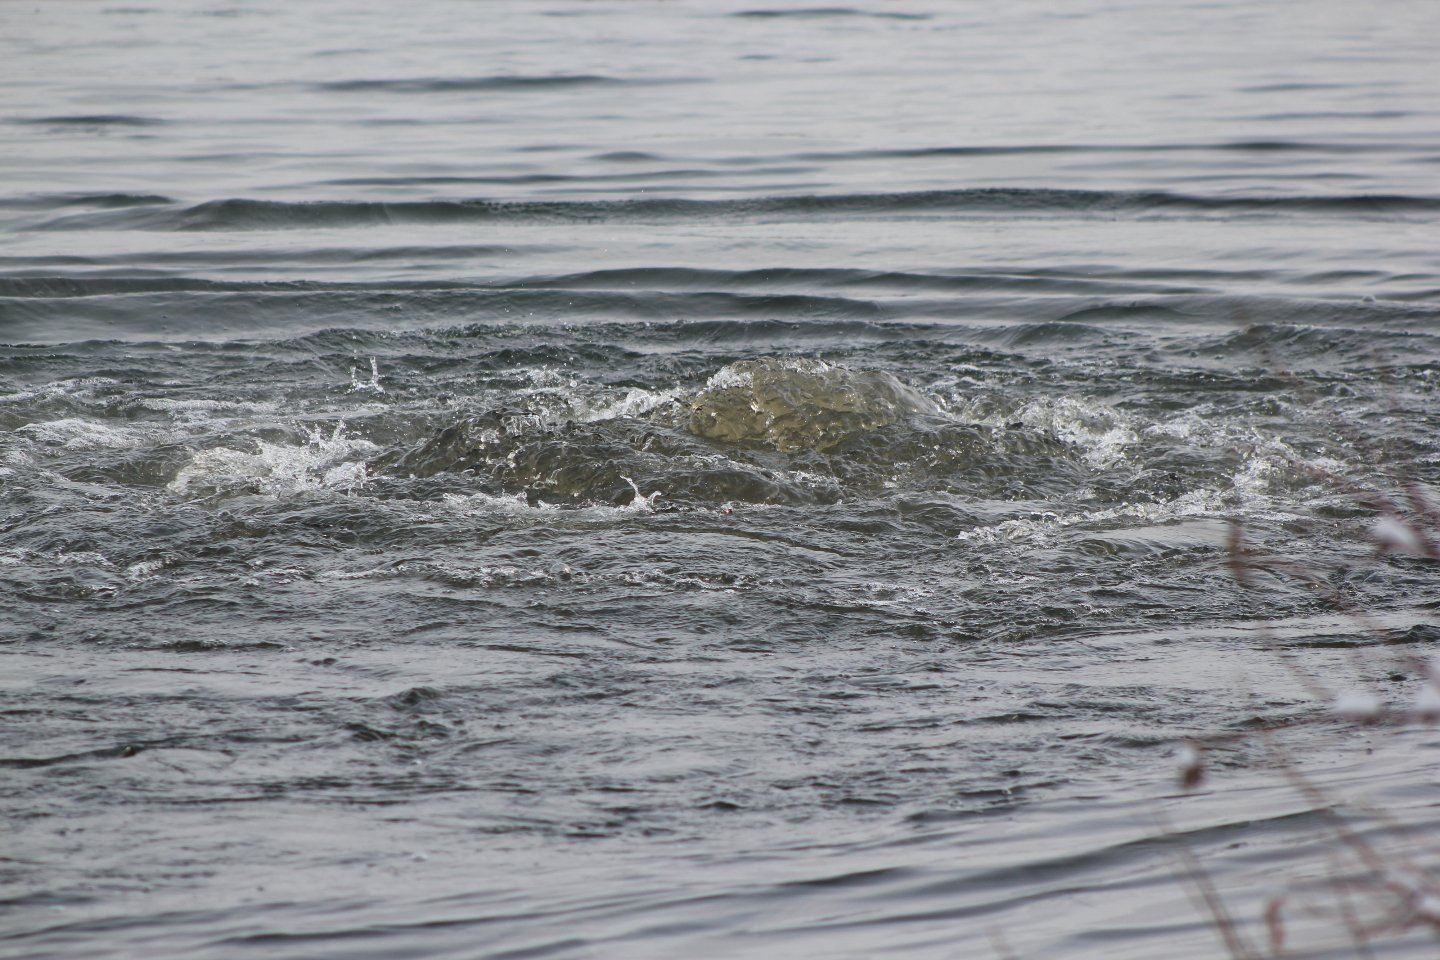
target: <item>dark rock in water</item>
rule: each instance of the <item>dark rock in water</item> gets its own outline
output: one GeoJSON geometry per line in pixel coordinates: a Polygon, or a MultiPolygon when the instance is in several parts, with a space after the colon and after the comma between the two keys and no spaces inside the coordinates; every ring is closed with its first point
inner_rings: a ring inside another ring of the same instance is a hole
{"type": "Polygon", "coordinates": [[[826,451],[861,433],[888,426],[910,415],[940,415],[940,411],[932,401],[886,372],[853,370],[817,360],[764,358],[733,363],[719,371],[696,396],[690,406],[689,429],[698,436],[721,442],[766,444],[786,453],[803,449],[826,451]]]}
{"type": "Polygon", "coordinates": [[[496,492],[524,493],[528,503],[625,505],[640,497],[662,494],[656,508],[681,504],[737,502],[788,504],[831,502],[836,495],[829,484],[802,484],[781,475],[768,466],[719,456],[711,446],[685,432],[644,420],[619,418],[592,423],[538,424],[533,420],[494,412],[448,426],[416,448],[372,461],[372,469],[392,475],[430,477],[445,473],[467,473],[496,492]]]}
{"type": "Polygon", "coordinates": [[[722,369],[686,403],[652,411],[643,417],[618,416],[587,422],[547,420],[529,413],[500,409],[447,426],[414,448],[394,451],[369,462],[375,474],[422,479],[446,475],[497,496],[523,494],[529,505],[628,505],[640,496],[659,509],[728,503],[795,504],[833,503],[845,497],[872,496],[898,484],[977,497],[1049,495],[1099,481],[1071,445],[1037,432],[999,430],[950,418],[925,396],[888,374],[840,367],[819,361],[764,358],[734,363],[722,369]]]}
{"type": "MultiPolygon", "coordinates": [[[[586,423],[546,423],[533,416],[499,409],[446,427],[417,447],[376,459],[370,467],[386,474],[426,478],[446,473],[470,475],[498,492],[524,493],[529,503],[625,503],[660,492],[666,505],[700,502],[802,503],[833,502],[840,494],[839,476],[868,471],[863,463],[831,464],[827,456],[847,450],[852,459],[863,454],[855,445],[875,431],[913,417],[943,417],[935,403],[887,373],[847,369],[817,360],[764,358],[724,366],[685,407],[647,419],[620,417],[586,423]],[[731,446],[724,454],[706,440],[731,446]],[[805,475],[803,482],[789,471],[798,467],[805,475]]],[[[867,487],[871,478],[850,477],[867,487]]]]}

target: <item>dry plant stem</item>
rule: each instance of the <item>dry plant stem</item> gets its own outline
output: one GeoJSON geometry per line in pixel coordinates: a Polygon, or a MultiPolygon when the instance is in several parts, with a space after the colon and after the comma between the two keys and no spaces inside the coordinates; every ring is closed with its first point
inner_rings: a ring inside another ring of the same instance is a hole
{"type": "MultiPolygon", "coordinates": [[[[1227,546],[1227,562],[1233,577],[1243,589],[1253,589],[1255,584],[1252,572],[1253,552],[1246,544],[1244,538],[1244,525],[1240,520],[1231,518],[1227,546]]],[[[1294,657],[1279,644],[1266,630],[1262,635],[1262,639],[1271,652],[1287,667],[1296,679],[1312,697],[1324,701],[1333,700],[1333,693],[1325,688],[1323,684],[1294,657]]]]}
{"type": "Polygon", "coordinates": [[[1384,873],[1385,861],[1371,845],[1354,831],[1344,817],[1339,814],[1328,797],[1297,768],[1289,756],[1277,747],[1271,738],[1262,733],[1277,764],[1293,787],[1314,807],[1315,811],[1329,821],[1336,835],[1352,850],[1368,869],[1378,875],[1384,873]]]}
{"type": "MultiPolygon", "coordinates": [[[[1420,485],[1412,475],[1399,477],[1398,484],[1405,491],[1413,511],[1423,517],[1429,529],[1440,529],[1440,511],[1424,494],[1420,485]]],[[[1297,397],[1308,397],[1312,403],[1318,406],[1319,400],[1302,379],[1280,364],[1270,344],[1261,344],[1261,350],[1266,369],[1275,377],[1284,382],[1297,397]]],[[[1378,508],[1387,505],[1388,501],[1372,492],[1363,490],[1345,477],[1311,465],[1296,464],[1340,489],[1351,493],[1359,500],[1378,508]]],[[[1330,424],[1337,436],[1371,457],[1374,462],[1381,462],[1382,451],[1369,435],[1343,420],[1332,420],[1330,424]]],[[[1371,353],[1382,383],[1387,382],[1391,367],[1378,353],[1371,353]]],[[[1403,416],[1404,411],[1399,408],[1393,391],[1386,391],[1388,413],[1392,416],[1403,416]]],[[[1237,322],[1247,322],[1242,310],[1236,317],[1237,322]]]]}
{"type": "MultiPolygon", "coordinates": [[[[1328,824],[1329,831],[1369,877],[1360,883],[1344,879],[1341,858],[1331,854],[1329,884],[1337,909],[1317,912],[1318,904],[1292,903],[1290,894],[1279,894],[1267,902],[1264,917],[1271,956],[1281,956],[1286,946],[1286,915],[1295,911],[1329,920],[1338,914],[1357,957],[1374,960],[1370,942],[1375,936],[1424,926],[1440,934],[1440,911],[1431,905],[1440,899],[1440,888],[1410,857],[1385,855],[1339,811],[1337,802],[1301,771],[1275,741],[1273,730],[1317,721],[1311,719],[1260,727],[1258,733],[1289,783],[1328,824]],[[1362,890],[1369,896],[1384,896],[1379,917],[1362,918],[1353,897],[1362,890]]],[[[1386,469],[1384,480],[1394,494],[1366,487],[1327,468],[1288,455],[1291,465],[1377,514],[1370,535],[1379,557],[1391,552],[1440,561],[1440,507],[1411,469],[1386,469]]],[[[1248,546],[1243,523],[1238,518],[1231,520],[1226,555],[1231,574],[1242,591],[1257,591],[1261,574],[1300,581],[1371,636],[1383,634],[1382,624],[1366,610],[1356,609],[1345,601],[1340,580],[1328,579],[1310,565],[1248,546]]],[[[1189,847],[1176,843],[1188,876],[1232,958],[1252,955],[1206,873],[1189,847]]],[[[1424,664],[1411,653],[1378,657],[1356,648],[1345,653],[1357,678],[1373,676],[1378,663],[1393,659],[1400,670],[1419,673],[1433,692],[1440,692],[1440,665],[1424,664]]],[[[1261,632],[1269,648],[1304,689],[1322,703],[1336,700],[1321,678],[1262,626],[1261,632]]],[[[1334,424],[1336,439],[1365,454],[1372,463],[1383,464],[1393,459],[1355,424],[1343,421],[1334,424]]],[[[1440,712],[1421,699],[1413,711],[1381,710],[1376,699],[1374,708],[1350,715],[1361,722],[1440,719],[1440,712]]],[[[1181,772],[1186,787],[1196,786],[1204,774],[1203,750],[1209,746],[1249,739],[1257,731],[1242,731],[1193,743],[1194,759],[1181,772]]],[[[1368,811],[1382,827],[1408,837],[1412,832],[1380,811],[1368,811]]],[[[1268,357],[1270,370],[1303,394],[1303,384],[1268,357]]],[[[1396,396],[1390,395],[1391,414],[1401,414],[1396,396]]],[[[1423,841],[1411,845],[1422,850],[1431,844],[1423,841]]]]}
{"type": "Polygon", "coordinates": [[[1287,898],[1283,896],[1277,896],[1268,901],[1265,912],[1265,918],[1271,955],[1279,957],[1283,952],[1285,940],[1284,913],[1284,907],[1287,898]]]}
{"type": "MultiPolygon", "coordinates": [[[[1422,519],[1419,525],[1402,520],[1403,511],[1391,498],[1359,486],[1348,478],[1312,464],[1291,461],[1292,465],[1307,472],[1338,490],[1347,493],[1384,516],[1392,518],[1407,528],[1421,548],[1420,553],[1432,559],[1440,559],[1440,546],[1429,533],[1440,528],[1440,509],[1425,492],[1423,486],[1411,472],[1405,471],[1391,477],[1391,482],[1404,492],[1410,511],[1422,519]]],[[[1330,422],[1336,435],[1377,463],[1383,462],[1382,451],[1368,435],[1342,420],[1330,422]]],[[[1272,350],[1266,344],[1262,348],[1267,370],[1284,382],[1299,396],[1309,395],[1309,389],[1302,380],[1279,364],[1272,350]]],[[[1393,392],[1387,392],[1389,415],[1402,416],[1393,392]]],[[[1390,366],[1376,354],[1374,358],[1383,383],[1390,366]]],[[[1244,322],[1243,312],[1236,320],[1244,322]]]]}
{"type": "MultiPolygon", "coordinates": [[[[1270,561],[1262,564],[1257,553],[1245,544],[1243,522],[1232,518],[1228,544],[1228,563],[1233,577],[1243,589],[1255,588],[1254,571],[1284,572],[1310,584],[1323,583],[1313,572],[1288,561],[1270,561]]],[[[1313,673],[1304,669],[1300,662],[1272,638],[1267,638],[1268,646],[1312,697],[1322,701],[1334,701],[1335,693],[1324,686],[1313,673]]],[[[1360,630],[1373,634],[1380,634],[1384,628],[1368,612],[1344,604],[1337,589],[1331,588],[1330,601],[1339,608],[1339,612],[1355,620],[1360,630]]],[[[1383,513],[1405,527],[1426,550],[1425,556],[1440,560],[1440,554],[1426,534],[1410,523],[1396,519],[1397,510],[1385,503],[1381,508],[1383,513]]],[[[1375,663],[1364,660],[1364,651],[1357,649],[1346,652],[1356,675],[1364,675],[1375,663]]],[[[1395,655],[1395,669],[1415,669],[1417,659],[1407,654],[1395,655]]],[[[1432,682],[1440,691],[1440,678],[1430,676],[1432,682]]],[[[1422,665],[1421,672],[1429,673],[1422,665]]]]}
{"type": "MultiPolygon", "coordinates": [[[[1407,478],[1403,485],[1409,503],[1413,512],[1422,516],[1430,529],[1440,528],[1440,508],[1430,501],[1417,481],[1412,478],[1407,478]]],[[[1430,542],[1431,550],[1435,551],[1435,544],[1430,542]]]]}
{"type": "Polygon", "coordinates": [[[1189,890],[1192,900],[1197,893],[1201,902],[1195,905],[1208,913],[1214,927],[1219,933],[1231,960],[1260,960],[1261,955],[1254,951],[1242,935],[1212,880],[1188,845],[1179,835],[1163,812],[1157,809],[1154,814],[1161,836],[1170,837],[1174,851],[1182,866],[1183,876],[1189,883],[1189,890]]]}
{"type": "MultiPolygon", "coordinates": [[[[1404,838],[1413,859],[1434,863],[1440,862],[1440,838],[1435,831],[1413,824],[1389,822],[1391,829],[1404,838]]],[[[1418,672],[1435,691],[1440,692],[1440,677],[1437,673],[1437,665],[1433,662],[1425,662],[1411,655],[1407,660],[1409,665],[1418,672]]],[[[1434,725],[1439,717],[1432,713],[1417,713],[1405,719],[1434,725]]]]}
{"type": "Polygon", "coordinates": [[[1286,755],[1274,750],[1277,761],[1290,783],[1330,821],[1335,834],[1377,879],[1377,885],[1393,893],[1399,902],[1388,917],[1367,926],[1362,925],[1357,932],[1366,940],[1384,932],[1406,930],[1418,925],[1429,926],[1435,933],[1440,933],[1440,921],[1428,916],[1416,915],[1416,901],[1428,894],[1413,883],[1403,883],[1390,877],[1401,870],[1428,880],[1428,875],[1408,858],[1398,857],[1387,860],[1338,813],[1319,788],[1302,773],[1286,755]]]}
{"type": "MultiPolygon", "coordinates": [[[[1364,960],[1373,960],[1373,953],[1369,946],[1369,937],[1362,922],[1356,913],[1353,901],[1350,895],[1350,884],[1337,880],[1330,885],[1335,892],[1337,908],[1340,916],[1360,957],[1364,960]]],[[[1331,867],[1331,875],[1338,878],[1342,875],[1343,867],[1333,855],[1330,859],[1331,867]]]]}

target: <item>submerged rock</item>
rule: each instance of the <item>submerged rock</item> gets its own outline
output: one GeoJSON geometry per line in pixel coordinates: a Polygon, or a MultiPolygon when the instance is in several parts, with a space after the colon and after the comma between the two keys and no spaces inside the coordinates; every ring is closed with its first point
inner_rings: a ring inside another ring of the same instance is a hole
{"type": "Polygon", "coordinates": [[[898,487],[982,498],[1037,499],[1102,481],[1075,446],[1048,433],[963,422],[945,414],[933,401],[885,372],[848,369],[818,360],[763,358],[728,364],[689,397],[646,408],[639,416],[626,412],[584,420],[558,420],[524,408],[498,409],[445,426],[413,446],[393,449],[366,464],[370,476],[417,480],[448,477],[470,489],[494,495],[522,496],[533,505],[629,505],[639,496],[662,510],[736,503],[787,505],[834,503],[846,497],[870,497],[898,487]]]}
{"type": "Polygon", "coordinates": [[[530,504],[572,505],[599,504],[627,505],[636,497],[650,498],[660,493],[659,508],[730,502],[785,504],[832,502],[839,496],[834,482],[822,477],[803,482],[765,464],[722,456],[701,440],[679,429],[625,416],[589,423],[548,424],[497,411],[449,425],[412,449],[395,451],[370,463],[377,474],[425,479],[446,473],[466,477],[480,488],[497,493],[523,493],[530,504]]]}
{"type": "Polygon", "coordinates": [[[691,401],[688,428],[694,434],[712,441],[765,444],[783,452],[830,449],[858,434],[896,423],[911,415],[940,415],[940,411],[932,401],[886,372],[852,370],[818,360],[765,358],[735,362],[721,369],[691,401]]]}

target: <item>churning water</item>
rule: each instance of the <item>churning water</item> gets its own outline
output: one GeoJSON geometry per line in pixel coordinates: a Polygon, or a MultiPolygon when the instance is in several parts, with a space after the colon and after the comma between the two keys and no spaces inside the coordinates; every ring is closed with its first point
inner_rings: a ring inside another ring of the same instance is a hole
{"type": "Polygon", "coordinates": [[[1440,8],[1432,2],[864,2],[850,8],[740,1],[81,2],[0,6],[0,953],[29,957],[1099,957],[1222,956],[1224,928],[1196,892],[1209,884],[1256,946],[1267,907],[1283,906],[1287,938],[1351,954],[1332,881],[1349,875],[1354,912],[1400,909],[1376,954],[1431,956],[1422,878],[1390,878],[1388,907],[1361,848],[1434,866],[1440,738],[1421,723],[1355,727],[1326,708],[1343,691],[1407,708],[1440,633],[1436,565],[1402,550],[1378,557],[1374,524],[1393,542],[1440,482],[1440,8]],[[1192,737],[1212,743],[1209,778],[1185,794],[1176,772],[1192,737]]]}

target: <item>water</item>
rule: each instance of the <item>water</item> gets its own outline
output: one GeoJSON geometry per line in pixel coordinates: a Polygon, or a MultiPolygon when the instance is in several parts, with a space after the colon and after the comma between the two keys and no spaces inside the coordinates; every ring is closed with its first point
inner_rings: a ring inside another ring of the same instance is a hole
{"type": "MultiPolygon", "coordinates": [[[[1376,550],[1376,517],[1422,513],[1440,477],[1440,157],[1434,65],[1440,16],[1432,3],[1348,4],[867,3],[844,9],[756,3],[349,3],[9,4],[0,13],[0,638],[2,951],[21,957],[1218,957],[1226,947],[1195,886],[1202,873],[1258,949],[1266,906],[1282,906],[1289,946],[1353,954],[1328,878],[1354,877],[1354,910],[1374,914],[1418,886],[1403,867],[1431,868],[1440,741],[1425,723],[1356,726],[1328,711],[1329,697],[1362,690],[1407,711],[1440,633],[1433,562],[1376,550]],[[1192,737],[1213,745],[1202,789],[1183,792],[1176,777],[1192,737]],[[1360,849],[1378,850],[1395,886],[1380,891],[1360,849]]],[[[1434,933],[1421,921],[1380,934],[1377,956],[1431,956],[1434,933]]]]}

